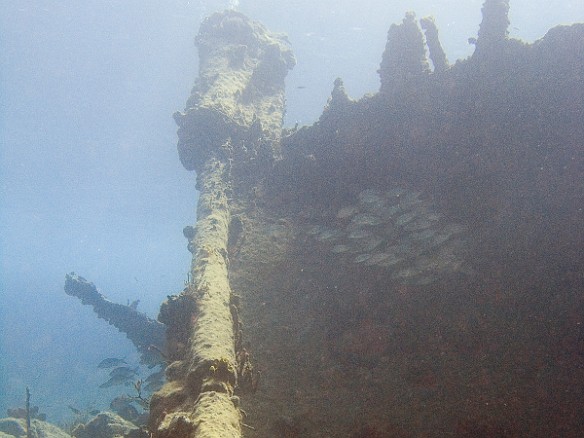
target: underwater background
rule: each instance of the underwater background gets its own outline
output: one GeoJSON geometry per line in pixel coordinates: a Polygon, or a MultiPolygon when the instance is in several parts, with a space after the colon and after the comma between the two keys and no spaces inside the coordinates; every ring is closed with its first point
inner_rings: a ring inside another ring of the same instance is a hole
{"type": "MultiPolygon", "coordinates": [[[[182,289],[191,259],[181,229],[195,220],[196,194],[194,176],[183,169],[176,154],[176,126],[170,115],[183,107],[197,74],[197,54],[193,42],[201,20],[215,11],[233,7],[275,31],[287,32],[298,63],[287,79],[287,126],[313,123],[321,113],[336,77],[342,77],[349,95],[356,98],[379,89],[378,69],[389,25],[402,21],[405,11],[415,11],[418,17],[434,15],[449,62],[471,55],[473,48],[466,40],[477,35],[482,0],[454,1],[381,1],[353,2],[293,0],[286,2],[250,1],[231,2],[195,1],[142,2],[84,1],[4,1],[0,6],[0,411],[23,405],[26,385],[32,390],[32,402],[53,421],[62,421],[71,416],[70,404],[78,409],[103,409],[125,388],[99,388],[108,378],[97,366],[104,357],[119,357],[134,365],[138,360],[133,346],[116,329],[97,319],[92,311],[63,292],[65,274],[74,271],[95,283],[110,300],[124,304],[140,299],[138,309],[155,318],[162,299],[182,289]]],[[[584,4],[581,0],[543,1],[511,0],[510,35],[532,42],[556,25],[584,21],[584,4]]]]}

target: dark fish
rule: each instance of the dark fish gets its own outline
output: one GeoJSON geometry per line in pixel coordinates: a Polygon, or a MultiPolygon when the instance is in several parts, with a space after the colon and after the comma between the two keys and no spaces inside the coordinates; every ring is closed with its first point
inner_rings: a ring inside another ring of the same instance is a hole
{"type": "Polygon", "coordinates": [[[133,420],[138,418],[139,414],[137,408],[132,405],[130,405],[125,408],[121,410],[121,411],[117,413],[124,418],[133,420]]]}
{"type": "Polygon", "coordinates": [[[107,358],[103,360],[98,364],[98,368],[110,368],[124,364],[127,364],[124,359],[112,358],[107,358]]]}
{"type": "Polygon", "coordinates": [[[68,405],[68,408],[76,415],[80,415],[81,413],[82,412],[78,409],[70,405],[68,405]]]}
{"type": "Polygon", "coordinates": [[[110,404],[110,408],[115,412],[119,412],[118,411],[123,409],[132,403],[133,400],[128,396],[127,395],[123,395],[117,397],[112,400],[110,404]]]}
{"type": "Polygon", "coordinates": [[[148,368],[151,369],[161,364],[165,364],[168,359],[166,355],[159,346],[153,344],[148,347],[147,351],[142,353],[142,359],[143,363],[147,364],[148,368]]]}
{"type": "Polygon", "coordinates": [[[159,381],[155,381],[148,383],[144,388],[144,390],[151,393],[154,392],[158,391],[163,386],[163,382],[159,381]]]}
{"type": "Polygon", "coordinates": [[[145,381],[147,383],[154,382],[158,382],[164,380],[165,376],[165,370],[163,369],[148,376],[145,381]]]}
{"type": "Polygon", "coordinates": [[[110,404],[110,409],[118,414],[124,418],[137,418],[139,414],[136,408],[131,403],[136,402],[142,405],[142,400],[125,396],[119,396],[112,400],[110,404]]]}
{"type": "Polygon", "coordinates": [[[107,388],[118,385],[128,385],[130,381],[130,378],[122,376],[113,376],[107,381],[99,386],[101,388],[107,388]]]}
{"type": "Polygon", "coordinates": [[[118,377],[131,378],[136,375],[139,368],[138,367],[132,368],[126,366],[123,366],[112,369],[109,373],[110,377],[118,377]]]}

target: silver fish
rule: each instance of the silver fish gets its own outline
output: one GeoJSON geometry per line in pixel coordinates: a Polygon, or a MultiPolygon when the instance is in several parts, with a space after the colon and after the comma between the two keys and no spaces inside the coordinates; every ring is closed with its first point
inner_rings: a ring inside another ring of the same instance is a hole
{"type": "Polygon", "coordinates": [[[360,204],[364,210],[369,211],[376,211],[386,206],[388,201],[384,198],[382,194],[378,193],[373,194],[369,194],[365,196],[359,196],[360,204]]]}
{"type": "Polygon", "coordinates": [[[316,239],[320,241],[329,241],[333,240],[337,238],[342,234],[339,230],[331,229],[324,229],[317,235],[316,239]]]}
{"type": "Polygon", "coordinates": [[[361,192],[360,192],[358,196],[360,203],[364,204],[368,204],[382,202],[384,201],[383,196],[380,192],[374,189],[367,189],[361,192]]]}
{"type": "Polygon", "coordinates": [[[384,222],[382,219],[374,215],[366,213],[358,214],[352,218],[351,222],[357,225],[368,226],[375,226],[380,224],[384,222]]]}
{"type": "Polygon", "coordinates": [[[382,237],[375,235],[372,236],[364,239],[360,241],[358,245],[361,251],[363,251],[368,252],[373,250],[383,243],[384,239],[382,237]]]}
{"type": "Polygon", "coordinates": [[[405,268],[396,272],[392,275],[392,279],[401,280],[409,280],[415,277],[418,273],[415,269],[411,268],[405,268]]]}
{"type": "Polygon", "coordinates": [[[376,264],[381,267],[391,267],[403,261],[404,259],[400,257],[395,254],[386,254],[389,256],[379,261],[376,264]]]}
{"type": "Polygon", "coordinates": [[[376,213],[377,214],[383,219],[387,221],[388,220],[401,211],[400,207],[398,205],[394,205],[392,206],[385,206],[377,210],[376,213]]]}
{"type": "Polygon", "coordinates": [[[397,187],[397,188],[392,189],[386,193],[386,196],[389,198],[398,197],[407,192],[406,191],[406,190],[402,188],[397,187]]]}
{"type": "Polygon", "coordinates": [[[466,227],[462,225],[453,223],[445,226],[442,231],[450,236],[455,235],[453,234],[458,234],[462,233],[466,231],[466,227]]]}
{"type": "Polygon", "coordinates": [[[428,285],[432,283],[436,280],[434,277],[430,276],[424,276],[422,277],[421,277],[412,281],[412,284],[418,286],[423,286],[428,285]]]}
{"type": "Polygon", "coordinates": [[[406,224],[413,220],[416,216],[416,212],[408,212],[397,217],[395,221],[396,225],[401,226],[405,225],[406,224]]]}
{"type": "Polygon", "coordinates": [[[427,220],[435,222],[440,220],[440,219],[444,218],[444,215],[439,213],[431,213],[426,216],[426,218],[427,220]]]}
{"type": "Polygon", "coordinates": [[[346,219],[354,215],[359,211],[357,207],[355,206],[346,206],[348,207],[344,207],[339,210],[336,216],[339,219],[346,219]]]}
{"type": "Polygon", "coordinates": [[[307,234],[312,235],[316,235],[320,233],[325,229],[323,226],[319,225],[316,225],[308,227],[307,232],[307,234]]]}
{"type": "Polygon", "coordinates": [[[392,245],[387,247],[385,250],[386,253],[397,255],[402,253],[402,248],[401,246],[396,244],[397,245],[392,245]]]}
{"type": "Polygon", "coordinates": [[[371,257],[371,254],[361,254],[356,257],[355,256],[354,262],[357,263],[361,263],[367,260],[371,257]]]}
{"type": "Polygon", "coordinates": [[[421,192],[409,192],[400,197],[400,203],[403,202],[411,202],[418,199],[421,194],[421,192]]]}
{"type": "Polygon", "coordinates": [[[446,234],[439,232],[434,237],[429,243],[430,244],[430,248],[434,248],[439,246],[446,242],[450,239],[451,235],[450,234],[446,234]]]}
{"type": "Polygon", "coordinates": [[[436,233],[436,231],[431,229],[426,229],[426,230],[415,232],[410,235],[412,239],[417,240],[426,240],[432,238],[436,233]]]}
{"type": "Polygon", "coordinates": [[[339,245],[335,245],[331,250],[332,252],[337,254],[341,253],[345,253],[350,251],[351,249],[351,247],[347,245],[341,244],[337,244],[339,245]]]}
{"type": "Polygon", "coordinates": [[[423,201],[419,199],[415,198],[410,198],[406,199],[400,199],[399,202],[399,207],[403,210],[407,210],[413,208],[411,207],[417,206],[422,207],[422,205],[423,201]]]}
{"type": "Polygon", "coordinates": [[[415,231],[424,230],[429,228],[435,225],[436,224],[432,221],[423,218],[419,218],[407,224],[403,227],[406,231],[415,231]]]}
{"type": "Polygon", "coordinates": [[[391,257],[391,254],[383,253],[376,253],[371,255],[368,260],[365,261],[365,264],[369,266],[378,264],[386,260],[391,257]]]}
{"type": "Polygon", "coordinates": [[[362,239],[367,237],[371,237],[372,233],[368,231],[361,228],[357,228],[353,230],[348,234],[348,238],[353,239],[362,239]]]}

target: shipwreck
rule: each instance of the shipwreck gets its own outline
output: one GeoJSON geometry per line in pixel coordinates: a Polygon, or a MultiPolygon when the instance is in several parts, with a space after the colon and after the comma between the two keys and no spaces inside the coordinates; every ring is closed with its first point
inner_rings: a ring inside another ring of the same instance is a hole
{"type": "Polygon", "coordinates": [[[196,40],[201,70],[184,110],[176,113],[179,158],[186,169],[195,171],[199,193],[196,222],[184,230],[193,265],[186,288],[163,303],[158,322],[139,317],[134,309],[113,307],[84,280],[69,275],[66,289],[94,306],[99,314],[127,333],[149,362],[152,351],[164,353],[167,383],[151,397],[148,431],[155,438],[501,436],[581,436],[583,423],[584,354],[584,24],[555,27],[532,45],[508,37],[508,0],[486,0],[473,56],[450,65],[442,49],[433,19],[407,14],[402,22],[391,26],[379,70],[381,86],[378,92],[353,101],[338,78],[320,119],[314,125],[282,130],[285,107],[285,76],[296,63],[288,40],[233,10],[215,14],[204,20],[196,40]]]}

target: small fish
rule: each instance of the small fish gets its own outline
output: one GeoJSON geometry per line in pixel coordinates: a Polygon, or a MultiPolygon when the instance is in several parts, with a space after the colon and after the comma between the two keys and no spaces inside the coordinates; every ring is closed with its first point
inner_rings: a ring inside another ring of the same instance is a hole
{"type": "Polygon", "coordinates": [[[134,387],[138,394],[141,394],[142,385],[143,383],[142,379],[138,379],[138,380],[134,382],[134,387]]]}
{"type": "Polygon", "coordinates": [[[383,243],[384,239],[383,238],[379,236],[374,235],[368,238],[367,238],[360,241],[358,246],[361,251],[368,252],[372,251],[383,243]]]}
{"type": "Polygon", "coordinates": [[[387,200],[383,197],[381,193],[374,191],[363,191],[359,196],[359,201],[362,206],[368,210],[373,209],[379,209],[387,204],[387,200]]]}
{"type": "Polygon", "coordinates": [[[347,245],[341,244],[337,244],[339,245],[335,245],[331,250],[333,253],[337,254],[344,253],[350,251],[351,247],[347,245]]]}
{"type": "Polygon", "coordinates": [[[404,268],[399,271],[395,272],[392,276],[393,279],[400,280],[410,280],[414,278],[418,273],[415,269],[409,268],[404,268]]]}
{"type": "Polygon", "coordinates": [[[412,239],[417,240],[426,240],[431,238],[435,235],[435,231],[431,229],[426,229],[426,230],[415,232],[410,235],[412,239]]]}
{"type": "Polygon", "coordinates": [[[426,216],[426,218],[427,220],[435,222],[440,220],[440,219],[444,218],[444,215],[439,213],[431,213],[426,216]]]}
{"type": "Polygon", "coordinates": [[[68,408],[76,415],[81,415],[81,411],[78,409],[70,405],[68,405],[68,408]]]}
{"type": "Polygon", "coordinates": [[[433,221],[428,220],[424,219],[417,219],[407,224],[403,227],[406,231],[418,231],[427,229],[435,225],[433,221]]]}
{"type": "Polygon", "coordinates": [[[402,226],[410,222],[416,217],[416,213],[414,212],[410,212],[401,215],[397,217],[395,222],[397,226],[402,226]]]}
{"type": "Polygon", "coordinates": [[[401,254],[402,249],[400,245],[394,244],[396,245],[393,245],[386,247],[385,252],[395,255],[401,254]]]}
{"type": "Polygon", "coordinates": [[[115,398],[111,401],[110,405],[110,409],[111,409],[115,412],[119,411],[119,410],[123,409],[132,403],[133,399],[126,395],[122,395],[115,398]]]}
{"type": "Polygon", "coordinates": [[[437,267],[436,259],[426,256],[419,256],[415,261],[415,268],[420,272],[435,270],[437,267]]]}
{"type": "Polygon", "coordinates": [[[163,381],[165,377],[165,369],[163,369],[159,371],[151,374],[147,377],[145,381],[146,383],[163,381]]]}
{"type": "Polygon", "coordinates": [[[349,233],[348,238],[353,239],[360,239],[371,236],[371,234],[369,231],[359,228],[355,229],[349,233]]]}
{"type": "Polygon", "coordinates": [[[400,207],[397,205],[393,205],[395,206],[391,206],[380,208],[377,212],[382,219],[387,220],[391,219],[393,216],[401,211],[400,207]]]}
{"type": "Polygon", "coordinates": [[[397,187],[397,188],[392,189],[386,193],[386,195],[388,198],[392,198],[401,196],[402,194],[406,193],[406,190],[402,188],[397,187]]]}
{"type": "Polygon", "coordinates": [[[370,258],[365,261],[365,265],[372,266],[370,265],[375,265],[380,263],[391,257],[391,255],[386,253],[375,253],[377,254],[372,254],[370,258]]]}
{"type": "Polygon", "coordinates": [[[346,219],[352,216],[358,212],[358,208],[354,206],[347,206],[349,207],[344,207],[340,209],[336,215],[337,219],[346,219]]]}
{"type": "Polygon", "coordinates": [[[377,262],[376,263],[378,266],[383,267],[391,267],[403,261],[404,259],[394,254],[387,254],[388,257],[384,258],[384,259],[377,262]]]}
{"type": "Polygon", "coordinates": [[[402,199],[400,197],[399,205],[402,210],[407,210],[415,206],[423,207],[422,206],[423,201],[417,198],[410,197],[402,199]]]}
{"type": "Polygon", "coordinates": [[[307,233],[310,235],[316,235],[322,232],[325,228],[319,225],[313,225],[315,226],[311,226],[307,229],[307,233]]]}
{"type": "Polygon", "coordinates": [[[341,232],[339,230],[331,229],[324,229],[322,232],[317,235],[316,239],[323,242],[326,241],[330,241],[335,239],[340,236],[341,232]]]}
{"type": "Polygon", "coordinates": [[[377,202],[381,200],[383,200],[382,194],[378,191],[374,189],[366,189],[359,193],[358,197],[360,202],[363,203],[370,203],[377,202]]]}
{"type": "Polygon", "coordinates": [[[429,248],[433,248],[437,247],[441,245],[450,239],[451,235],[449,234],[437,233],[434,237],[429,243],[429,248]]]}
{"type": "Polygon", "coordinates": [[[442,231],[446,234],[450,236],[455,235],[453,234],[458,234],[462,233],[466,231],[466,227],[462,225],[453,223],[454,224],[449,224],[444,227],[442,231]]]}
{"type": "Polygon", "coordinates": [[[122,365],[123,364],[127,364],[127,363],[124,359],[112,358],[108,358],[103,360],[99,363],[97,367],[100,368],[104,369],[122,365]]]}
{"type": "Polygon", "coordinates": [[[130,379],[126,377],[122,376],[113,376],[107,381],[99,386],[101,388],[107,388],[118,385],[129,385],[130,381],[130,379]]]}
{"type": "Polygon", "coordinates": [[[356,257],[355,256],[354,262],[357,263],[361,263],[367,260],[371,257],[371,254],[361,254],[356,257]]]}
{"type": "Polygon", "coordinates": [[[425,276],[414,280],[413,282],[412,280],[412,284],[418,286],[423,286],[428,285],[434,282],[435,280],[436,279],[430,276],[425,276]]]}
{"type": "Polygon", "coordinates": [[[144,388],[144,390],[151,393],[154,392],[158,391],[163,386],[163,382],[159,381],[155,381],[148,383],[144,388]]]}
{"type": "Polygon", "coordinates": [[[130,378],[137,374],[139,367],[136,367],[133,369],[129,367],[125,366],[121,366],[114,369],[110,371],[109,376],[112,377],[121,377],[130,378]]]}
{"type": "Polygon", "coordinates": [[[365,213],[362,213],[357,215],[352,218],[351,222],[357,225],[366,226],[375,226],[380,224],[384,222],[382,219],[374,215],[365,213]]]}
{"type": "Polygon", "coordinates": [[[421,194],[421,192],[409,192],[411,193],[404,194],[404,195],[400,197],[400,203],[404,202],[408,203],[418,199],[418,198],[421,194]]]}

